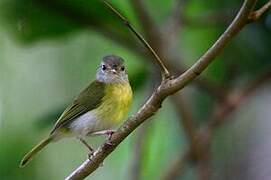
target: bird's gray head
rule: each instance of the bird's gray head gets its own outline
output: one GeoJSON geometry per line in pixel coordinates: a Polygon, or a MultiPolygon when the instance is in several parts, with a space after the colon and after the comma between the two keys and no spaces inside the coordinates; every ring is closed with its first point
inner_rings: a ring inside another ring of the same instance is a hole
{"type": "Polygon", "coordinates": [[[108,83],[123,83],[128,82],[128,76],[124,65],[124,61],[121,57],[114,55],[109,55],[104,57],[97,71],[96,78],[98,81],[108,83]]]}

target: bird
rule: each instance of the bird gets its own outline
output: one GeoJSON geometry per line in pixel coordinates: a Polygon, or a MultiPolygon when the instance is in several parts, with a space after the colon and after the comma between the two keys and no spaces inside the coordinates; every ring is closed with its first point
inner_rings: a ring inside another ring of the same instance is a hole
{"type": "Polygon", "coordinates": [[[46,138],[39,143],[22,158],[20,165],[20,167],[24,167],[33,157],[51,142],[55,142],[66,137],[74,137],[80,141],[89,151],[89,157],[93,155],[94,150],[86,141],[86,137],[94,135],[107,135],[109,140],[114,132],[116,127],[122,123],[130,108],[132,102],[133,94],[129,81],[127,71],[125,67],[124,60],[120,57],[116,55],[108,55],[103,57],[96,73],[96,79],[87,86],[73,101],[64,111],[58,119],[47,138],[46,138]]]}

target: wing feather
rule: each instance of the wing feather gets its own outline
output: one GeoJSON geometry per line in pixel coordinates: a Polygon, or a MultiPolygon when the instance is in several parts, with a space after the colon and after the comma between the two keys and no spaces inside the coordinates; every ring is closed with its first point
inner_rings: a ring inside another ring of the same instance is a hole
{"type": "Polygon", "coordinates": [[[55,132],[58,129],[70,123],[76,118],[86,113],[87,112],[92,110],[99,106],[101,102],[104,95],[105,84],[101,82],[97,81],[93,81],[89,86],[85,88],[73,102],[70,106],[68,106],[57,121],[52,131],[51,130],[51,134],[55,132]]]}

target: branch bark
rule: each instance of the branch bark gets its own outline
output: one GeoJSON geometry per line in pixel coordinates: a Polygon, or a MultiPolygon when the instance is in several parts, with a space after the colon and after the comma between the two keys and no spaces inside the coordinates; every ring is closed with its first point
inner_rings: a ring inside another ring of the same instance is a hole
{"type": "Polygon", "coordinates": [[[247,23],[248,17],[256,1],[257,0],[245,0],[240,10],[236,17],[226,30],[219,38],[209,50],[190,68],[181,75],[175,78],[171,79],[169,78],[163,79],[159,87],[155,89],[152,95],[147,101],[139,110],[136,114],[132,116],[114,133],[110,142],[106,142],[99,147],[95,152],[93,157],[90,161],[89,158],[66,178],[67,180],[78,179],[82,179],[86,177],[97,169],[107,156],[112,153],[117,146],[131,133],[141,124],[155,113],[161,106],[164,99],[180,90],[202,73],[221,51],[228,43],[247,23]]]}

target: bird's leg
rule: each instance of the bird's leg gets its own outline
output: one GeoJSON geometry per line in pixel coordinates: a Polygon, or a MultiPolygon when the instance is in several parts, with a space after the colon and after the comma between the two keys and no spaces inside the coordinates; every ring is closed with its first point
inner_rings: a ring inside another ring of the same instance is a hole
{"type": "Polygon", "coordinates": [[[110,141],[112,137],[112,135],[117,131],[115,130],[102,130],[104,131],[100,131],[92,133],[92,135],[107,135],[107,140],[106,144],[111,145],[113,144],[110,142],[110,141]]]}
{"type": "Polygon", "coordinates": [[[91,134],[92,135],[107,135],[107,140],[111,140],[112,135],[117,131],[115,130],[104,130],[102,131],[98,131],[91,134]]]}
{"type": "Polygon", "coordinates": [[[94,149],[89,145],[88,144],[84,139],[80,138],[79,137],[80,142],[84,145],[85,145],[85,148],[86,146],[89,151],[88,156],[91,161],[91,159],[94,153],[94,149]]]}

